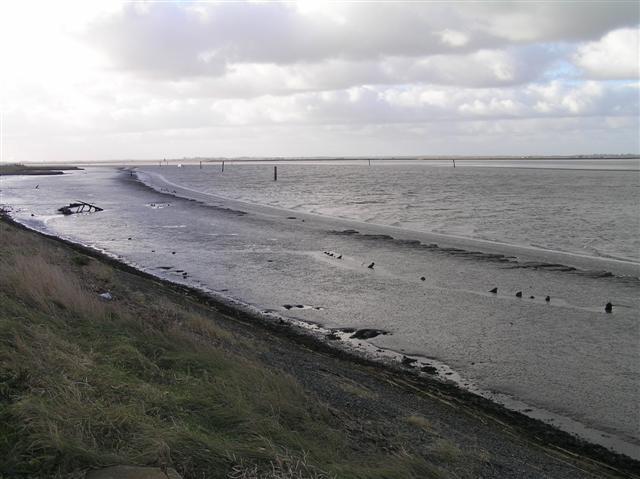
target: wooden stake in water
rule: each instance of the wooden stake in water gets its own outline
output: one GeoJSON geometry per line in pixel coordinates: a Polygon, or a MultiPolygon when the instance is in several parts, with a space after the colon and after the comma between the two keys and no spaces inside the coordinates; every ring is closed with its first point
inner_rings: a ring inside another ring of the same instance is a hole
{"type": "Polygon", "coordinates": [[[199,164],[200,169],[202,169],[202,161],[200,161],[199,164]]]}
{"type": "Polygon", "coordinates": [[[225,162],[223,161],[222,160],[221,167],[221,172],[224,172],[224,166],[225,162]]]}
{"type": "Polygon", "coordinates": [[[371,166],[371,161],[369,158],[368,162],[368,166],[371,166]]]}
{"type": "Polygon", "coordinates": [[[453,167],[455,168],[456,167],[455,163],[455,159],[451,160],[453,161],[453,167]]]}
{"type": "Polygon", "coordinates": [[[277,166],[274,166],[274,181],[277,181],[277,166]]]}

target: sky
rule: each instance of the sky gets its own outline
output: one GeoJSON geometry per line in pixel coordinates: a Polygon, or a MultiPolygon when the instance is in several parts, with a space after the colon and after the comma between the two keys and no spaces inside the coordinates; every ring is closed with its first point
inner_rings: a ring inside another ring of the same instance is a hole
{"type": "Polygon", "coordinates": [[[1,162],[84,162],[109,160],[202,157],[481,155],[536,155],[610,153],[640,153],[640,2],[342,2],[320,1],[274,2],[192,2],[53,1],[0,1],[0,74],[1,162]]]}

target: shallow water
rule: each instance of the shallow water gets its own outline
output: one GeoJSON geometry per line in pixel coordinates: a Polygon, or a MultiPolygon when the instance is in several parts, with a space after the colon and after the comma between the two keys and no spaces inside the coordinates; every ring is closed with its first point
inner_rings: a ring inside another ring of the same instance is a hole
{"type": "Polygon", "coordinates": [[[272,181],[273,167],[269,165],[249,165],[227,164],[223,175],[218,165],[153,168],[147,169],[163,174],[178,184],[224,197],[296,210],[346,218],[428,232],[436,232],[598,256],[640,260],[640,163],[628,161],[624,164],[613,163],[613,167],[637,167],[630,171],[612,170],[604,171],[593,168],[611,167],[610,161],[554,162],[555,166],[581,166],[588,169],[528,169],[530,162],[508,163],[523,165],[528,168],[504,168],[466,167],[459,159],[457,168],[410,163],[396,164],[376,162],[370,167],[365,164],[318,164],[312,165],[278,164],[278,182],[272,181]]]}
{"type": "MultiPolygon", "coordinates": [[[[23,222],[111,252],[144,269],[173,280],[210,288],[269,311],[330,327],[380,328],[392,333],[369,340],[377,347],[434,359],[450,368],[449,372],[465,386],[585,436],[634,457],[640,457],[638,394],[640,390],[639,354],[640,270],[638,263],[588,256],[583,248],[576,248],[581,255],[562,253],[557,241],[550,241],[554,251],[435,234],[403,227],[383,226],[346,219],[328,218],[302,212],[258,206],[199,193],[193,170],[164,167],[141,177],[148,183],[177,196],[169,196],[142,186],[128,175],[107,169],[94,169],[57,177],[2,179],[2,202],[14,206],[14,215],[23,222]],[[77,199],[93,202],[106,209],[98,214],[56,216],[55,208],[77,199]],[[606,314],[602,308],[608,300],[614,303],[614,313],[606,314]],[[498,295],[487,292],[497,285],[498,295]],[[175,185],[188,182],[188,189],[175,185]]],[[[521,176],[510,170],[501,189],[517,196],[518,188],[547,181],[544,174],[523,170],[521,176]]],[[[315,174],[303,186],[299,180],[288,185],[317,196],[315,174]]],[[[390,183],[398,184],[400,175],[416,175],[414,167],[399,173],[387,170],[390,183]]],[[[243,199],[252,192],[248,178],[238,184],[243,199]]],[[[579,171],[577,180],[565,183],[597,184],[579,171]]],[[[466,171],[468,184],[487,172],[466,171]]],[[[526,238],[516,223],[507,234],[526,238]]],[[[423,176],[451,175],[439,168],[423,176]]],[[[485,186],[474,193],[477,202],[490,187],[485,186]]],[[[615,190],[616,177],[607,176],[606,185],[615,190]]],[[[279,168],[281,186],[289,168],[279,168]]],[[[615,256],[631,256],[616,245],[615,256]]],[[[197,181],[213,182],[209,171],[197,181]]],[[[466,184],[464,190],[475,191],[478,185],[466,184]]],[[[346,197],[342,191],[321,194],[346,197]]],[[[573,220],[573,232],[584,222],[573,220]]],[[[559,224],[569,238],[571,229],[559,224]]],[[[509,242],[503,234],[495,240],[509,242]]],[[[383,188],[383,176],[375,178],[383,188]]],[[[577,208],[579,202],[566,200],[577,208]]]]}

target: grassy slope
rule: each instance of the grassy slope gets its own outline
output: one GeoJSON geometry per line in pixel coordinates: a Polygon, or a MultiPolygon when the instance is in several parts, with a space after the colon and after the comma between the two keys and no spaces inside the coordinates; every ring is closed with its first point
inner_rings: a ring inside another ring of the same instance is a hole
{"type": "Polygon", "coordinates": [[[171,465],[186,477],[378,477],[383,478],[440,477],[444,472],[403,449],[400,438],[389,437],[387,442],[359,448],[358,438],[344,432],[341,420],[330,409],[308,395],[292,377],[261,365],[255,351],[268,346],[232,333],[216,322],[216,311],[206,314],[176,294],[149,281],[130,282],[124,273],[50,241],[0,222],[0,443],[0,476],[81,477],[84,470],[111,464],[171,465]],[[116,300],[102,303],[96,294],[108,290],[113,292],[116,300]]]}

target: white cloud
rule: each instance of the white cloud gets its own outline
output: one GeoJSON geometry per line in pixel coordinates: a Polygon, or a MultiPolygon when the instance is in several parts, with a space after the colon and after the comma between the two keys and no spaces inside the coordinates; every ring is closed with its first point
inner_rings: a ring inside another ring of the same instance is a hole
{"type": "Polygon", "coordinates": [[[446,29],[438,33],[440,37],[441,42],[447,45],[454,47],[460,47],[466,45],[469,41],[469,37],[465,33],[458,31],[450,29],[446,29]]]}
{"type": "Polygon", "coordinates": [[[640,75],[640,28],[633,29],[627,28],[612,31],[603,36],[599,41],[588,43],[579,47],[574,57],[575,64],[585,70],[586,74],[592,78],[605,79],[638,79],[640,75]]]}

